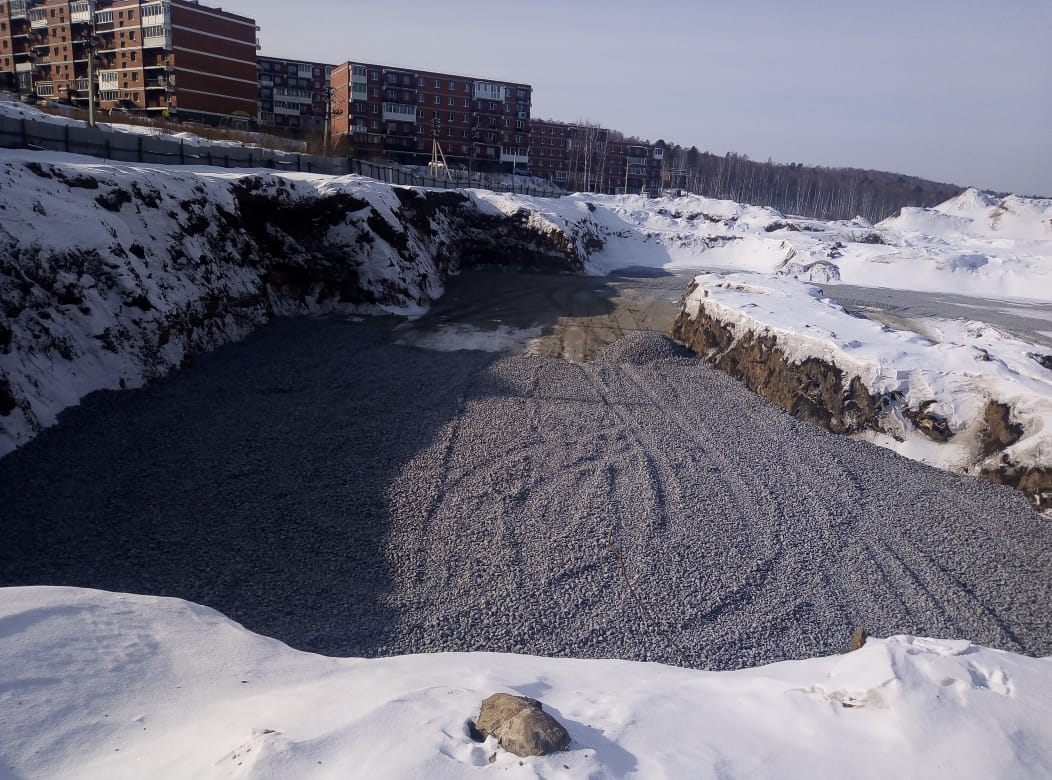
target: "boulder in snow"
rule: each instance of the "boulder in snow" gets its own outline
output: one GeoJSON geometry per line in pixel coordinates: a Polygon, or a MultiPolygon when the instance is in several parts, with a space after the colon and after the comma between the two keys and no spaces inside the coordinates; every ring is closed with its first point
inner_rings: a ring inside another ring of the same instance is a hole
{"type": "Polygon", "coordinates": [[[543,711],[541,702],[531,698],[503,693],[497,693],[484,700],[476,727],[484,737],[494,735],[504,749],[521,757],[546,755],[565,749],[571,740],[565,728],[550,715],[543,711]]]}

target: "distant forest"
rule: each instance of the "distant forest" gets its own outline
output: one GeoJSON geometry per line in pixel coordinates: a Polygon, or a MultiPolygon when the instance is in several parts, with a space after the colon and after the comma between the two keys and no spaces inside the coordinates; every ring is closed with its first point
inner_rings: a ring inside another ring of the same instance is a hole
{"type": "Polygon", "coordinates": [[[861,216],[874,223],[894,215],[904,206],[934,206],[959,194],[963,187],[890,172],[849,168],[810,167],[797,163],[756,162],[745,155],[730,153],[720,156],[700,151],[695,147],[686,148],[660,140],[655,143],[664,149],[664,187],[689,191],[703,196],[771,207],[788,214],[825,219],[850,219],[861,216]]]}

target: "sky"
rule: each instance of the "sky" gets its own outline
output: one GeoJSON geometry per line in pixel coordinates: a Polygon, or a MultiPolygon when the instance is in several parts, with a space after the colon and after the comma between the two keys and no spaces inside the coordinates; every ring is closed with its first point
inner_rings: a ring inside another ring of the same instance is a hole
{"type": "Polygon", "coordinates": [[[881,169],[991,190],[1052,197],[1052,0],[888,0],[860,3],[855,0],[737,0],[730,2],[675,0],[581,2],[573,0],[473,1],[383,0],[224,0],[224,9],[257,18],[263,54],[331,63],[353,60],[531,83],[534,89],[532,116],[567,121],[588,120],[652,141],[659,139],[718,154],[733,152],[758,160],[881,169]]]}

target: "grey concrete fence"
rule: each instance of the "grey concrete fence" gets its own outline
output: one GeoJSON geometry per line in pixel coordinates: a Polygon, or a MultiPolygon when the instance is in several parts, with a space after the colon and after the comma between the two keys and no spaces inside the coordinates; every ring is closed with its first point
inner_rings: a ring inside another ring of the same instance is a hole
{"type": "Polygon", "coordinates": [[[424,176],[393,166],[343,157],[323,157],[250,146],[238,146],[204,142],[191,143],[164,135],[150,135],[0,115],[0,147],[63,152],[97,157],[113,161],[148,164],[211,166],[227,168],[256,168],[337,175],[359,174],[392,184],[439,188],[480,187],[542,197],[560,197],[561,190],[517,185],[513,176],[510,184],[505,177],[475,173],[469,181],[466,172],[456,171],[453,178],[424,176]]]}

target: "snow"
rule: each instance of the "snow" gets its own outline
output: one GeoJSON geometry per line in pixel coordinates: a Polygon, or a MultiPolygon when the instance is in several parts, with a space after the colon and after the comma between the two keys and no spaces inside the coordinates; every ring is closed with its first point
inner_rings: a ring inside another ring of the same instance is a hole
{"type": "MultiPolygon", "coordinates": [[[[723,290],[706,305],[720,304],[723,317],[778,331],[796,359],[812,356],[830,360],[866,381],[872,392],[903,392],[911,407],[928,400],[965,435],[943,448],[917,438],[908,421],[889,418],[889,428],[873,439],[939,467],[973,471],[980,466],[975,450],[978,419],[990,398],[1013,406],[1012,419],[1025,427],[1025,436],[1008,453],[1018,465],[1052,465],[1048,372],[1028,355],[1048,351],[976,321],[914,322],[914,332],[886,333],[818,300],[804,282],[835,283],[969,295],[1000,302],[1009,311],[1016,301],[1028,302],[1026,316],[1049,317],[1036,306],[1052,301],[1052,200],[999,197],[971,190],[933,209],[909,208],[874,227],[863,219],[829,222],[787,216],[772,209],[690,195],[673,198],[577,194],[561,198],[541,198],[475,189],[465,191],[475,209],[488,214],[517,215],[536,233],[567,238],[594,274],[631,266],[651,266],[677,271],[761,274],[762,295],[723,290]],[[840,334],[840,339],[815,336],[820,332],[840,334]]],[[[94,201],[99,193],[138,186],[172,205],[204,197],[217,208],[232,209],[230,182],[257,175],[272,189],[286,186],[292,199],[344,192],[362,200],[393,226],[401,205],[392,186],[365,177],[108,163],[74,155],[0,150],[0,184],[5,208],[0,233],[9,235],[19,251],[61,256],[65,252],[90,250],[116,266],[126,295],[142,294],[171,314],[208,295],[205,278],[191,283],[158,262],[152,251],[184,226],[171,220],[172,209],[107,212],[94,201]],[[26,162],[61,169],[67,176],[88,175],[104,183],[99,190],[63,187],[26,169],[26,162]],[[138,242],[150,250],[145,259],[113,257],[115,250],[138,242]],[[42,212],[47,215],[47,230],[40,230],[42,212]]],[[[68,367],[45,356],[0,355],[0,372],[32,379],[16,387],[18,397],[32,398],[33,414],[13,436],[0,432],[0,454],[20,444],[90,390],[143,384],[151,375],[126,354],[101,350],[98,340],[128,302],[99,296],[89,279],[69,280],[86,288],[91,316],[68,311],[69,328],[51,335],[72,344],[80,358],[68,367]]],[[[394,248],[378,237],[362,270],[364,285],[379,289],[409,286],[409,295],[383,308],[416,317],[442,290],[440,275],[426,247],[413,247],[420,264],[409,275],[394,248]]],[[[530,334],[445,329],[434,336],[432,349],[502,349],[529,341],[530,334]]],[[[233,263],[223,268],[223,294],[259,286],[252,272],[233,263]]],[[[329,230],[328,239],[340,246],[353,246],[365,217],[357,213],[329,230]]],[[[178,235],[187,258],[202,258],[211,250],[206,236],[178,235]]],[[[242,337],[253,323],[230,324],[223,340],[242,337]]],[[[186,345],[170,344],[166,362],[177,366],[186,345]]],[[[0,110],[33,111],[25,107],[0,103],[0,110]]],[[[439,227],[437,241],[451,240],[439,227]]]]}
{"type": "MultiPolygon", "coordinates": [[[[294,201],[337,192],[353,195],[369,206],[328,229],[327,242],[352,257],[372,210],[391,225],[398,225],[399,201],[392,187],[361,176],[336,177],[267,171],[116,163],[71,154],[0,149],[0,246],[12,262],[0,272],[0,281],[15,286],[17,278],[33,280],[24,301],[49,309],[43,315],[26,304],[0,322],[15,332],[14,348],[0,350],[0,380],[7,379],[20,405],[0,421],[0,457],[31,438],[42,428],[56,423],[58,414],[92,390],[136,387],[180,364],[185,354],[242,338],[267,318],[261,306],[241,319],[228,316],[194,329],[193,340],[173,337],[154,352],[157,332],[198,312],[207,298],[236,299],[259,293],[262,268],[239,262],[236,237],[224,230],[221,214],[238,211],[230,183],[255,176],[263,187],[294,201]],[[60,306],[50,296],[67,288],[76,302],[60,306]],[[115,208],[105,208],[98,199],[113,196],[129,199],[115,208]],[[190,229],[195,213],[208,227],[190,229]],[[136,299],[149,301],[145,311],[131,303],[136,299]],[[93,265],[95,274],[70,271],[93,265]]],[[[408,265],[387,242],[377,237],[359,271],[361,287],[382,291],[392,301],[371,307],[352,307],[309,300],[280,313],[322,312],[337,309],[417,315],[443,290],[431,247],[410,241],[414,262],[408,265]]]]}
{"type": "MultiPolygon", "coordinates": [[[[96,127],[106,132],[125,133],[169,138],[193,146],[245,147],[276,144],[283,148],[302,146],[302,142],[294,141],[290,139],[271,137],[258,133],[245,132],[240,135],[259,143],[246,143],[242,141],[204,138],[188,131],[172,131],[168,125],[153,126],[103,121],[113,115],[100,111],[96,127]]],[[[23,118],[34,121],[73,127],[87,127],[86,121],[49,113],[31,105],[22,103],[9,94],[0,93],[0,115],[18,119],[23,118]]]]}
{"type": "Polygon", "coordinates": [[[852,316],[822,294],[822,288],[790,278],[753,274],[705,274],[695,277],[697,288],[686,298],[685,311],[694,318],[701,311],[732,327],[739,337],[751,333],[775,335],[788,360],[795,363],[814,357],[836,366],[845,373],[844,385],[857,375],[872,394],[900,394],[909,408],[916,409],[931,401],[929,411],[946,419],[957,436],[941,446],[922,436],[894,405],[883,420],[883,434],[865,434],[871,440],[934,466],[960,471],[973,471],[984,464],[976,447],[985,408],[991,399],[1011,407],[1011,421],[1023,427],[1023,438],[1003,451],[1013,463],[1052,464],[1052,374],[1032,358],[1034,346],[978,321],[925,319],[927,337],[907,330],[893,330],[872,320],[852,316]]]}
{"type": "Polygon", "coordinates": [[[932,400],[930,412],[947,418],[958,437],[939,445],[920,434],[898,409],[885,418],[885,430],[863,436],[912,458],[943,468],[976,473],[985,465],[978,451],[983,412],[990,399],[1011,406],[1011,421],[1024,427],[1024,438],[1003,452],[1016,466],[1052,466],[1052,374],[1030,356],[1047,353],[1046,347],[1007,334],[979,320],[923,319],[908,323],[912,330],[893,330],[850,315],[821,296],[819,289],[807,283],[838,283],[870,287],[948,293],[1001,302],[1007,312],[1038,318],[1051,317],[1039,307],[1052,301],[1052,200],[994,196],[970,190],[933,209],[905,208],[900,215],[874,226],[862,219],[828,222],[786,216],[772,209],[689,195],[675,198],[578,194],[553,201],[477,192],[474,196],[505,214],[528,208],[531,217],[572,232],[586,224],[605,246],[590,258],[589,271],[602,274],[628,266],[651,266],[677,272],[707,270],[687,308],[692,313],[702,306],[742,334],[748,329],[775,333],[792,360],[820,357],[861,378],[873,393],[902,393],[910,409],[932,400]]]}
{"type": "Polygon", "coordinates": [[[602,274],[631,265],[679,269],[750,271],[793,276],[812,281],[1023,300],[1052,301],[1052,200],[1011,197],[1001,199],[971,190],[934,209],[904,208],[900,215],[873,226],[864,220],[828,222],[787,216],[773,209],[689,195],[675,198],[650,199],[640,196],[578,194],[552,201],[478,192],[476,196],[507,214],[524,207],[557,224],[573,224],[587,218],[607,242],[603,250],[592,257],[590,271],[602,274]]]}
{"type": "Polygon", "coordinates": [[[710,672],[615,660],[580,660],[483,653],[419,655],[367,660],[306,654],[250,632],[211,609],[180,600],[51,586],[0,589],[0,774],[29,778],[256,777],[462,778],[494,774],[514,778],[735,778],[1038,777],[1052,774],[1052,658],[1031,658],[957,641],[898,636],[871,640],[858,652],[730,672],[710,672]],[[484,745],[470,740],[465,723],[476,716],[482,699],[499,690],[538,698],[572,735],[570,750],[546,757],[521,759],[503,751],[491,737],[484,745]]]}

